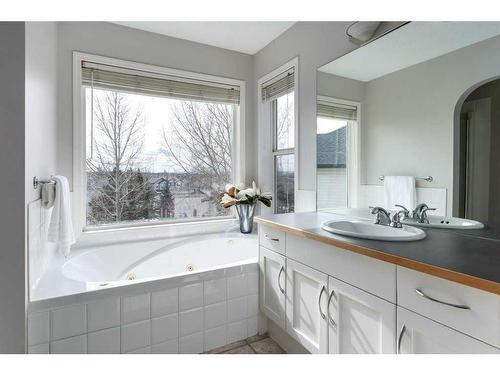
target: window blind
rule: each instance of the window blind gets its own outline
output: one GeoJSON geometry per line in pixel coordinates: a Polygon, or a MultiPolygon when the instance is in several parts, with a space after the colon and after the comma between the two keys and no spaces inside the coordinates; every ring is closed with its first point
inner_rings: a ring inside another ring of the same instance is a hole
{"type": "Polygon", "coordinates": [[[321,101],[318,101],[317,106],[317,117],[323,117],[336,119],[349,120],[357,120],[357,108],[353,106],[343,105],[321,101]]]}
{"type": "Polygon", "coordinates": [[[187,100],[234,104],[240,104],[240,87],[228,85],[212,82],[202,81],[153,73],[137,70],[117,67],[89,62],[82,62],[82,83],[97,89],[126,91],[126,92],[173,98],[187,100]]]}
{"type": "Polygon", "coordinates": [[[278,97],[293,91],[295,83],[294,68],[292,68],[287,71],[275,77],[270,80],[265,82],[262,86],[262,101],[268,101],[276,99],[278,97]]]}

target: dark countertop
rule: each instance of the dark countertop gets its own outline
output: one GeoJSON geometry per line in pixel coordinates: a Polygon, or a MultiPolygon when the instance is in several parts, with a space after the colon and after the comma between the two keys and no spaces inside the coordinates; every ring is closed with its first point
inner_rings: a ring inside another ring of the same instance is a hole
{"type": "Polygon", "coordinates": [[[441,229],[425,229],[427,236],[424,240],[409,242],[396,242],[360,239],[332,234],[321,229],[321,224],[328,220],[345,220],[346,216],[329,213],[315,212],[263,215],[255,219],[258,223],[269,225],[296,235],[320,241],[351,251],[413,269],[494,293],[500,294],[500,241],[477,237],[460,235],[452,231],[448,231],[441,229]]]}

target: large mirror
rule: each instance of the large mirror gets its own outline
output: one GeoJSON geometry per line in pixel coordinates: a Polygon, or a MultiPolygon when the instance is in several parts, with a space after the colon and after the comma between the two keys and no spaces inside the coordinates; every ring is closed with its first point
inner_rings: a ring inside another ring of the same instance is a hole
{"type": "Polygon", "coordinates": [[[484,223],[484,228],[475,230],[457,230],[466,234],[490,234],[500,227],[500,144],[500,22],[411,22],[319,68],[317,74],[317,210],[337,212],[367,212],[368,206],[380,206],[395,210],[394,203],[409,206],[410,215],[419,203],[423,203],[436,210],[427,212],[446,221],[462,218],[484,223]],[[394,191],[394,185],[404,192],[394,191]]]}

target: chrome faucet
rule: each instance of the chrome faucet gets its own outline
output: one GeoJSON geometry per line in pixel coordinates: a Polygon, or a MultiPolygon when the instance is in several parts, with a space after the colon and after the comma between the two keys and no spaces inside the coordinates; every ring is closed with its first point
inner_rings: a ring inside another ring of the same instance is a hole
{"type": "Polygon", "coordinates": [[[422,223],[429,224],[429,221],[427,217],[427,211],[433,211],[437,209],[435,208],[429,208],[427,204],[423,203],[417,205],[415,209],[413,210],[412,215],[413,219],[419,223],[422,223]]]}
{"type": "Polygon", "coordinates": [[[372,208],[371,214],[372,214],[376,215],[375,224],[386,225],[390,225],[391,223],[391,218],[389,212],[387,212],[384,208],[380,207],[376,206],[378,207],[369,207],[372,208]]]}

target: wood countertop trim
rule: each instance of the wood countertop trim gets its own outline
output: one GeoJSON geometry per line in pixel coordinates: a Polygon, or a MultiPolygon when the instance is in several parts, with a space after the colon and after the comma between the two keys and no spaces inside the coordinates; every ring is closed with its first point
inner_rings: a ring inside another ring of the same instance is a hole
{"type": "Polygon", "coordinates": [[[311,232],[275,222],[261,217],[256,217],[255,222],[305,238],[314,240],[363,255],[404,267],[472,287],[496,294],[500,296],[500,283],[498,283],[462,273],[399,256],[387,253],[364,246],[353,244],[330,238],[311,232]]]}

